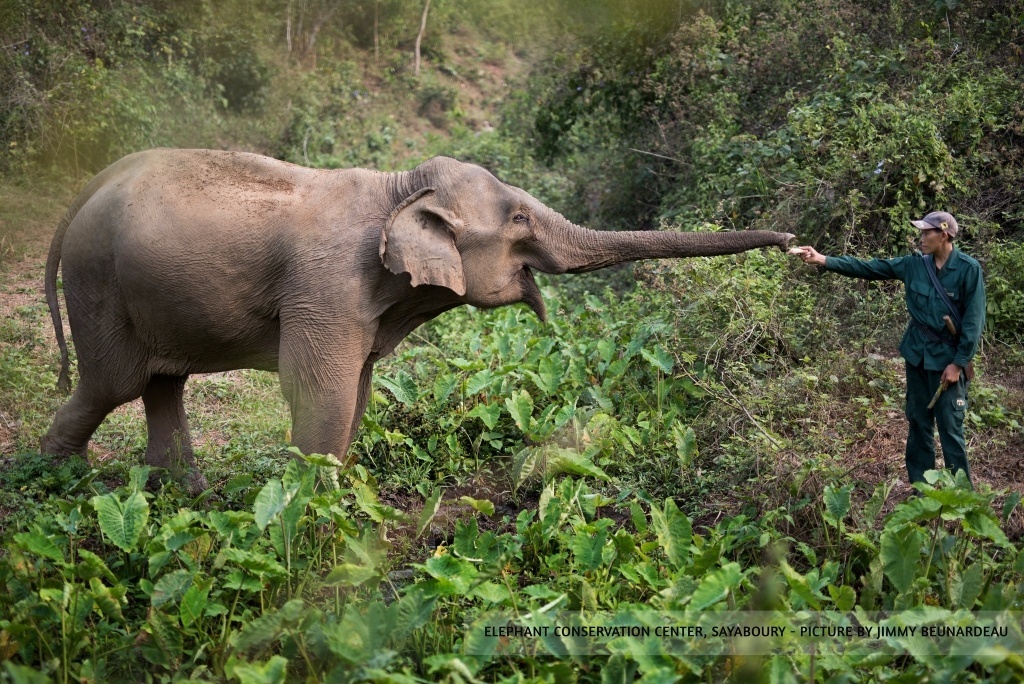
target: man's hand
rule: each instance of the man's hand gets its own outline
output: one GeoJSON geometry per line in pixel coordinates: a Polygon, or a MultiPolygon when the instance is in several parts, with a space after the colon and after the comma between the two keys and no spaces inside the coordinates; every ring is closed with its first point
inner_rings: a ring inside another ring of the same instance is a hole
{"type": "Polygon", "coordinates": [[[948,386],[956,384],[959,380],[960,376],[962,370],[960,366],[951,363],[944,370],[942,378],[942,383],[948,386]]]}
{"type": "Polygon", "coordinates": [[[788,253],[801,258],[804,263],[824,266],[826,262],[826,257],[818,252],[811,246],[802,246],[789,249],[788,253]]]}

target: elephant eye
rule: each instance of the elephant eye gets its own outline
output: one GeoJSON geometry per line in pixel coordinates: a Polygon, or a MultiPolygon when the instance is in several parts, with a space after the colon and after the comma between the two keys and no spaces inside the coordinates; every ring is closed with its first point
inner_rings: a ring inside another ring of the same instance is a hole
{"type": "Polygon", "coordinates": [[[513,222],[518,223],[528,223],[529,219],[526,214],[521,212],[517,212],[513,218],[513,222]]]}

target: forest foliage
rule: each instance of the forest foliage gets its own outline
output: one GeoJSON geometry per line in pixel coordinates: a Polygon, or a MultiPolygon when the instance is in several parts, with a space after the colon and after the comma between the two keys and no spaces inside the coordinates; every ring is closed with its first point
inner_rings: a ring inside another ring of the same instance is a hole
{"type": "MultiPolygon", "coordinates": [[[[338,475],[332,456],[286,457],[287,414],[267,373],[194,379],[188,406],[195,434],[212,435],[196,451],[218,499],[191,500],[173,484],[147,491],[144,425],[122,414],[108,419],[95,438],[115,455],[109,462],[52,465],[34,451],[60,399],[53,392],[57,356],[45,341],[46,305],[22,307],[0,324],[0,410],[18,429],[0,467],[0,681],[517,681],[880,680],[1019,681],[1024,659],[998,644],[950,659],[909,640],[822,642],[814,653],[792,639],[764,658],[729,658],[727,641],[671,643],[690,657],[626,641],[600,656],[567,655],[574,645],[554,640],[512,656],[468,628],[497,611],[527,613],[665,610],[693,617],[775,609],[794,627],[802,611],[860,612],[913,610],[921,623],[981,625],[984,611],[1022,610],[1021,495],[979,483],[973,492],[940,471],[905,502],[899,454],[884,454],[884,433],[902,412],[901,361],[892,357],[906,320],[900,289],[819,274],[774,250],[728,257],[649,263],[610,273],[540,280],[552,321],[542,324],[526,308],[452,311],[425,326],[376,368],[375,390],[353,448],[360,465],[338,475]]],[[[75,186],[123,154],[158,145],[248,149],[309,166],[402,169],[440,152],[482,165],[577,221],[602,229],[716,230],[754,228],[789,231],[826,253],[889,256],[909,252],[910,219],[938,207],[954,212],[966,231],[960,247],[983,262],[988,296],[987,329],[967,417],[977,480],[1024,449],[1024,401],[1011,382],[1024,364],[1024,51],[1024,3],[1011,1],[603,0],[432,0],[418,77],[412,57],[424,5],[396,0],[75,0],[0,0],[0,186],[75,186]]]]}

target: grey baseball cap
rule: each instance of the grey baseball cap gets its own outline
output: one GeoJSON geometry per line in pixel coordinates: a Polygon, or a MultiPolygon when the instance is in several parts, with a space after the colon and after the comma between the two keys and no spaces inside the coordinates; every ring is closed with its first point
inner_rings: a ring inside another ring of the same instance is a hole
{"type": "Polygon", "coordinates": [[[949,235],[951,239],[956,238],[959,232],[958,222],[950,213],[939,211],[928,213],[920,220],[911,220],[912,225],[921,230],[937,229],[942,231],[949,235]]]}

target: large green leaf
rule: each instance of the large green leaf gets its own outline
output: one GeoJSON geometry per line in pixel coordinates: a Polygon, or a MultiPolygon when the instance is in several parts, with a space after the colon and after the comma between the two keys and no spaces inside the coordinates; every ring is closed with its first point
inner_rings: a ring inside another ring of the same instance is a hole
{"type": "Polygon", "coordinates": [[[192,584],[193,576],[192,571],[181,569],[169,573],[161,577],[155,584],[150,598],[153,606],[158,607],[170,601],[176,601],[181,598],[192,584]]]}
{"type": "Polygon", "coordinates": [[[517,488],[535,472],[543,454],[543,449],[535,447],[526,447],[515,456],[512,474],[515,488],[517,488]]]}
{"type": "Polygon", "coordinates": [[[543,356],[539,361],[536,372],[528,371],[530,378],[547,397],[555,394],[565,373],[565,365],[563,357],[557,353],[543,356]]]}
{"type": "Polygon", "coordinates": [[[976,600],[981,594],[984,587],[984,567],[982,563],[976,562],[968,564],[960,576],[960,590],[958,600],[959,607],[968,610],[972,609],[976,600]]]}
{"type": "Polygon", "coordinates": [[[894,485],[890,482],[882,482],[877,485],[870,498],[862,507],[864,521],[870,526],[872,525],[880,512],[894,485]]]}
{"type": "Polygon", "coordinates": [[[742,580],[742,572],[738,563],[730,562],[715,571],[705,575],[697,588],[693,593],[689,605],[690,610],[702,611],[725,599],[730,592],[734,592],[742,580]]]}
{"type": "Polygon", "coordinates": [[[252,552],[237,548],[226,548],[221,553],[225,559],[237,564],[241,567],[254,575],[261,577],[267,576],[274,577],[285,577],[289,574],[285,568],[268,554],[264,553],[252,552]]]}
{"type": "MultiPolygon", "coordinates": [[[[781,560],[779,564],[779,569],[789,585],[792,591],[792,596],[791,600],[795,607],[799,606],[797,599],[803,602],[805,606],[819,611],[821,605],[819,597],[809,581],[807,576],[803,575],[796,570],[785,560],[781,560]]],[[[813,570],[810,572],[817,572],[813,570]]]]}
{"type": "Polygon", "coordinates": [[[824,488],[823,497],[827,513],[826,519],[834,525],[838,526],[846,516],[850,509],[850,501],[853,488],[852,483],[839,488],[829,485],[824,488]]]}
{"type": "Polygon", "coordinates": [[[467,521],[463,521],[458,523],[452,549],[455,555],[466,560],[477,563],[494,563],[500,556],[503,550],[498,543],[498,537],[491,531],[480,534],[476,518],[471,518],[467,521]]]}
{"type": "Polygon", "coordinates": [[[287,503],[283,486],[280,480],[275,478],[268,481],[256,497],[253,509],[256,524],[261,531],[265,529],[270,522],[283,511],[287,503]]]}
{"type": "Polygon", "coordinates": [[[762,680],[769,684],[796,684],[800,681],[794,672],[793,666],[787,657],[780,655],[770,656],[769,664],[762,671],[763,675],[762,680]]]}
{"type": "Polygon", "coordinates": [[[208,601],[212,580],[207,580],[201,584],[198,580],[190,586],[183,596],[181,602],[179,610],[179,614],[183,627],[187,627],[194,623],[198,622],[201,618],[208,605],[208,601]]]}
{"type": "Polygon", "coordinates": [[[494,503],[486,499],[477,499],[467,496],[460,497],[460,501],[468,505],[478,512],[488,516],[493,516],[495,512],[495,508],[494,503]]]}
{"type": "Polygon", "coordinates": [[[33,531],[14,535],[14,540],[21,548],[54,561],[60,562],[64,561],[63,553],[52,538],[39,531],[33,531]]]}
{"type": "Polygon", "coordinates": [[[240,651],[245,651],[261,647],[277,638],[280,630],[282,619],[281,614],[276,611],[268,611],[246,622],[239,631],[234,641],[234,647],[240,651]]]}
{"type": "Polygon", "coordinates": [[[456,387],[459,385],[460,379],[459,375],[452,373],[443,372],[438,374],[434,381],[433,388],[434,398],[438,405],[444,405],[456,387]]]}
{"type": "Polygon", "coordinates": [[[607,537],[607,530],[601,530],[596,534],[579,533],[572,539],[571,547],[578,566],[584,571],[592,571],[601,565],[603,551],[607,537]]]}
{"type": "Polygon", "coordinates": [[[603,668],[601,668],[601,684],[629,684],[635,681],[638,667],[637,663],[627,660],[622,654],[617,654],[610,657],[603,668]]]}
{"type": "Polygon", "coordinates": [[[467,382],[466,387],[466,395],[471,396],[481,393],[489,387],[494,379],[494,373],[489,369],[483,369],[474,374],[467,382]]]}
{"type": "Polygon", "coordinates": [[[94,577],[101,577],[113,584],[119,582],[117,578],[100,557],[87,549],[78,549],[79,564],[76,570],[80,578],[88,580],[94,577]]]}
{"type": "Polygon", "coordinates": [[[920,522],[938,517],[943,505],[935,499],[924,496],[917,496],[897,506],[886,523],[886,528],[894,528],[908,522],[920,522]]]}
{"type": "Polygon", "coordinates": [[[424,567],[429,574],[437,580],[442,595],[464,596],[479,573],[470,562],[458,559],[451,555],[446,554],[426,560],[424,567]]]}
{"type": "Polygon", "coordinates": [[[284,684],[287,677],[287,659],[281,656],[275,655],[267,662],[263,664],[253,663],[247,663],[229,660],[228,668],[234,677],[238,679],[241,684],[284,684]]]}
{"type": "Polygon", "coordinates": [[[505,403],[506,407],[516,424],[524,434],[530,434],[532,427],[532,415],[534,404],[532,397],[526,390],[518,390],[511,398],[506,398],[505,403]]]}
{"type": "Polygon", "coordinates": [[[971,510],[966,513],[963,523],[964,530],[988,538],[1000,546],[1007,548],[1014,548],[1000,527],[997,520],[981,510],[971,510]]]}
{"type": "Polygon", "coordinates": [[[174,670],[179,667],[183,649],[183,634],[176,620],[164,614],[160,611],[151,610],[142,631],[148,634],[148,638],[140,639],[141,645],[140,649],[144,658],[153,664],[174,670]]]}
{"type": "Polygon", "coordinates": [[[375,378],[376,382],[390,391],[398,401],[405,405],[410,405],[415,404],[419,396],[419,392],[417,387],[415,381],[409,373],[404,370],[399,370],[394,379],[381,376],[375,378]]]}
{"type": "Polygon", "coordinates": [[[282,485],[285,490],[285,500],[286,504],[280,515],[280,524],[271,526],[270,531],[271,539],[278,553],[282,558],[287,556],[288,550],[293,544],[307,511],[307,505],[312,496],[316,474],[315,469],[304,467],[298,478],[282,479],[282,485]]]}
{"type": "Polygon", "coordinates": [[[588,457],[574,449],[566,448],[556,448],[543,451],[547,457],[547,475],[568,474],[594,477],[606,481],[610,480],[609,476],[588,457]]]}
{"type": "Polygon", "coordinates": [[[901,594],[909,591],[920,569],[920,560],[922,545],[921,534],[915,526],[909,525],[894,530],[888,527],[881,535],[880,556],[883,563],[884,574],[892,583],[901,594]]]}
{"type": "Polygon", "coordinates": [[[133,466],[130,470],[129,474],[128,491],[135,493],[143,492],[148,482],[151,466],[133,466]]]}
{"type": "Polygon", "coordinates": [[[94,577],[89,580],[91,594],[101,612],[107,617],[117,621],[123,623],[124,619],[121,606],[121,601],[124,593],[123,590],[118,592],[111,589],[104,585],[98,577],[94,577]]]}
{"type": "Polygon", "coordinates": [[[323,581],[324,586],[344,586],[353,587],[358,586],[375,577],[378,574],[375,568],[368,566],[364,566],[348,563],[342,563],[333,568],[323,581]]]}
{"type": "Polygon", "coordinates": [[[653,506],[651,508],[651,516],[652,524],[662,548],[671,564],[678,570],[683,569],[686,565],[689,556],[692,537],[692,524],[688,517],[680,511],[674,501],[670,498],[666,498],[662,511],[653,506]]]}
{"type": "Polygon", "coordinates": [[[845,585],[838,587],[830,584],[828,587],[829,594],[837,610],[841,612],[846,613],[852,610],[856,603],[856,593],[852,586],[845,585]]]}
{"type": "Polygon", "coordinates": [[[646,349],[641,350],[642,355],[654,368],[667,375],[671,374],[674,366],[675,360],[661,345],[655,345],[653,352],[646,349]]]}
{"type": "Polygon", "coordinates": [[[436,601],[436,597],[428,597],[424,592],[413,589],[400,598],[397,603],[392,605],[395,615],[395,627],[391,642],[399,643],[406,638],[415,630],[425,625],[430,621],[436,601]]]}
{"type": "Polygon", "coordinates": [[[417,525],[416,537],[420,537],[427,528],[439,509],[443,492],[442,488],[436,488],[433,492],[426,500],[417,525]]]}
{"type": "Polygon", "coordinates": [[[123,502],[113,493],[93,497],[92,503],[97,513],[100,529],[110,542],[127,552],[133,550],[148,519],[149,507],[144,495],[136,491],[123,502]]]}
{"type": "Polygon", "coordinates": [[[698,453],[695,433],[691,426],[684,429],[678,425],[673,425],[672,432],[675,445],[680,464],[683,469],[689,468],[698,453]]]}
{"type": "Polygon", "coordinates": [[[1002,509],[1002,519],[1004,523],[1008,521],[1011,514],[1020,502],[1022,498],[1022,493],[1014,491],[1009,494],[1005,500],[1002,509]]]}
{"type": "Polygon", "coordinates": [[[481,404],[476,405],[466,416],[471,417],[478,418],[484,422],[488,430],[493,430],[496,426],[501,415],[501,405],[496,403],[490,404],[481,404]]]}
{"type": "Polygon", "coordinates": [[[304,601],[297,599],[293,599],[284,604],[279,610],[268,609],[260,615],[249,621],[241,628],[234,642],[235,648],[243,651],[261,647],[274,640],[282,629],[288,627],[303,618],[305,607],[304,601]]]}

